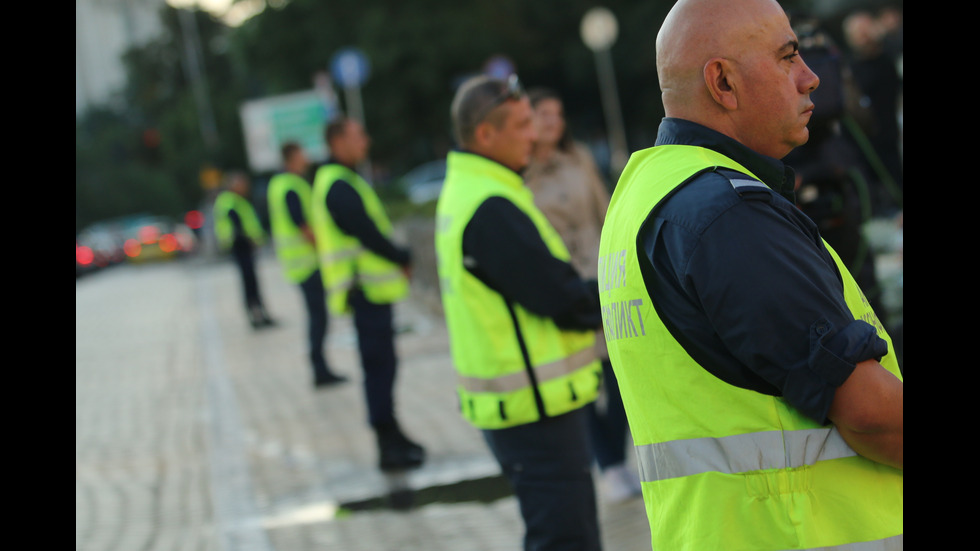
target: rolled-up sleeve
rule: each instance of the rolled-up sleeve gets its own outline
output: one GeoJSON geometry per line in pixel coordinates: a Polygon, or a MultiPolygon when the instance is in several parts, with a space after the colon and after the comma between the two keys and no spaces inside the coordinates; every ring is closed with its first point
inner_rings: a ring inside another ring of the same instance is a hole
{"type": "Polygon", "coordinates": [[[887,351],[887,345],[867,322],[855,319],[844,300],[841,277],[832,258],[816,234],[789,209],[777,207],[765,200],[743,200],[735,203],[723,213],[701,234],[683,271],[683,285],[687,293],[698,301],[722,343],[736,360],[777,389],[788,402],[809,417],[823,424],[837,388],[846,380],[859,362],[870,359],[880,359],[887,351]]]}

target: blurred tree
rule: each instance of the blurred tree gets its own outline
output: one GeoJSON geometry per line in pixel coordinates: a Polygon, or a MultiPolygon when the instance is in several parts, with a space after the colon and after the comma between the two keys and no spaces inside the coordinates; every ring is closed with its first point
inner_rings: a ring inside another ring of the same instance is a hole
{"type": "MultiPolygon", "coordinates": [[[[456,88],[464,78],[480,72],[491,56],[502,55],[512,60],[526,87],[546,85],[562,93],[573,134],[586,141],[603,135],[605,126],[594,57],[580,38],[580,20],[595,0],[478,0],[466,3],[445,0],[266,0],[266,9],[233,29],[202,11],[181,12],[168,6],[160,12],[166,32],[156,41],[130,51],[124,58],[128,73],[127,106],[123,112],[94,111],[76,123],[76,226],[134,208],[169,215],[198,206],[203,194],[200,179],[201,168],[242,169],[247,167],[239,109],[243,100],[312,89],[314,74],[327,68],[333,55],[342,47],[357,46],[369,57],[372,74],[362,90],[366,125],[374,140],[371,159],[394,177],[423,162],[442,156],[452,147],[449,107],[456,88]],[[147,132],[157,137],[155,148],[145,149],[147,132]],[[213,125],[215,140],[205,139],[205,122],[213,125]],[[209,109],[202,112],[202,89],[209,109]]],[[[630,151],[653,144],[663,114],[655,66],[655,38],[673,0],[606,0],[602,3],[618,17],[619,34],[611,50],[630,151]]],[[[808,7],[817,0],[788,0],[783,5],[808,7]]]]}
{"type": "MultiPolygon", "coordinates": [[[[231,40],[238,65],[248,68],[249,94],[254,97],[311,89],[313,73],[326,69],[333,54],[342,47],[357,46],[365,52],[371,62],[371,76],[362,91],[366,123],[374,141],[372,160],[389,166],[395,175],[414,165],[442,155],[452,146],[449,108],[456,86],[466,77],[480,72],[489,57],[502,54],[512,61],[526,86],[545,85],[558,89],[566,98],[566,107],[575,132],[587,137],[604,126],[593,54],[582,42],[579,30],[581,18],[595,3],[591,0],[498,0],[461,3],[451,0],[295,0],[276,3],[235,30],[231,40]]],[[[613,49],[627,127],[637,147],[649,145],[662,115],[652,47],[658,28],[672,1],[610,0],[604,3],[620,18],[620,37],[613,49]]]]}
{"type": "Polygon", "coordinates": [[[206,165],[226,169],[240,169],[246,165],[238,107],[244,92],[242,73],[235,70],[227,45],[228,27],[203,11],[191,11],[193,27],[189,29],[185,18],[183,26],[177,9],[166,7],[160,11],[165,32],[156,40],[128,51],[123,58],[127,73],[124,107],[116,111],[105,108],[89,111],[76,121],[76,231],[97,220],[141,212],[170,215],[180,219],[186,211],[198,207],[204,195],[199,173],[206,165]],[[202,131],[202,111],[194,87],[194,73],[188,70],[188,56],[195,53],[203,75],[211,85],[205,87],[211,109],[207,114],[216,131],[216,138],[209,143],[202,131]],[[188,31],[196,33],[192,41],[188,31]]]}

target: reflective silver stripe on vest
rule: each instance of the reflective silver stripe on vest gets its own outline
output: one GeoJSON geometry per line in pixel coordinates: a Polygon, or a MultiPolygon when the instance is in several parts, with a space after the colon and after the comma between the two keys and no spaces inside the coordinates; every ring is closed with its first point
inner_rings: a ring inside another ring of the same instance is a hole
{"type": "Polygon", "coordinates": [[[348,260],[355,258],[365,250],[363,247],[356,247],[329,252],[325,252],[319,255],[321,262],[326,263],[348,260]]]}
{"type": "Polygon", "coordinates": [[[310,269],[315,269],[317,266],[316,259],[309,256],[302,256],[304,257],[288,258],[281,261],[287,270],[310,269]]]}
{"type": "Polygon", "coordinates": [[[878,540],[851,543],[834,546],[828,546],[816,548],[808,548],[802,551],[903,551],[904,547],[904,534],[878,540]]]}
{"type": "MultiPolygon", "coordinates": [[[[905,547],[905,534],[899,534],[899,535],[879,540],[867,541],[861,541],[853,543],[846,543],[842,545],[832,545],[828,547],[808,547],[802,551],[902,551],[905,547]]],[[[784,551],[793,551],[788,549],[784,551]]]]}
{"type": "Polygon", "coordinates": [[[277,245],[281,248],[299,247],[308,243],[308,242],[304,236],[297,234],[298,235],[282,236],[278,236],[274,238],[277,245]]]}
{"type": "Polygon", "coordinates": [[[331,294],[333,293],[346,292],[353,288],[355,280],[353,277],[346,277],[328,286],[325,286],[326,291],[331,294]]]}
{"type": "Polygon", "coordinates": [[[361,281],[367,283],[386,283],[384,282],[399,280],[403,274],[399,269],[379,274],[371,274],[359,273],[357,278],[361,281]]]}
{"type": "MultiPolygon", "coordinates": [[[[505,393],[520,390],[530,386],[530,380],[528,372],[522,371],[488,379],[462,375],[458,375],[458,384],[469,392],[505,393]]],[[[534,369],[538,383],[544,382],[568,375],[596,360],[594,348],[589,347],[584,350],[562,359],[535,367],[534,369]]]]}
{"type": "Polygon", "coordinates": [[[680,440],[636,446],[640,478],[645,483],[712,472],[733,474],[768,469],[795,468],[821,461],[856,456],[856,452],[848,446],[835,427],[787,431],[772,431],[742,434],[717,438],[703,438],[680,440]]]}

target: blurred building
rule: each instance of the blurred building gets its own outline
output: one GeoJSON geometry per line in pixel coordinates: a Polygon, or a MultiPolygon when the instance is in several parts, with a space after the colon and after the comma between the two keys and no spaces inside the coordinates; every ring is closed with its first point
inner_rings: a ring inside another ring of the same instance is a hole
{"type": "Polygon", "coordinates": [[[76,0],[76,117],[92,106],[111,106],[120,100],[120,92],[125,84],[126,75],[121,56],[131,47],[144,44],[158,37],[163,31],[159,12],[166,5],[166,0],[76,0]]]}

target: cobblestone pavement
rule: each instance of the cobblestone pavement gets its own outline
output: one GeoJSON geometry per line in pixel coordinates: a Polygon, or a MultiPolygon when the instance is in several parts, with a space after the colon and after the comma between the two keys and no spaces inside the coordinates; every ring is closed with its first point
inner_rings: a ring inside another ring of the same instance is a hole
{"type": "MultiPolygon", "coordinates": [[[[337,550],[350,551],[511,551],[519,549],[522,527],[516,505],[478,433],[458,416],[445,325],[425,290],[396,308],[400,362],[396,404],[406,432],[426,446],[429,460],[422,468],[401,477],[384,477],[377,469],[373,436],[367,428],[353,328],[349,318],[331,319],[328,358],[352,382],[327,390],[312,390],[304,349],[305,316],[299,290],[285,283],[269,250],[259,256],[259,278],[267,305],[280,324],[257,332],[246,323],[236,271],[232,263],[201,258],[169,263],[117,267],[76,280],[76,551],[240,550],[273,551],[337,550]],[[415,498],[408,507],[392,508],[392,497],[407,494],[415,498]]],[[[617,504],[601,502],[600,514],[606,550],[649,550],[648,528],[640,498],[617,504]]]]}
{"type": "MultiPolygon", "coordinates": [[[[433,294],[433,261],[422,251],[423,268],[415,275],[413,299],[396,307],[400,367],[396,401],[405,430],[427,447],[429,459],[424,467],[398,479],[377,472],[373,438],[366,426],[354,334],[349,318],[331,319],[328,354],[336,369],[353,379],[345,386],[314,392],[304,354],[305,315],[299,290],[284,281],[269,249],[259,256],[260,280],[267,304],[280,323],[276,327],[254,332],[246,322],[236,270],[231,263],[200,258],[170,263],[119,267],[76,280],[76,551],[442,551],[518,551],[522,528],[514,497],[490,498],[507,492],[479,433],[457,415],[446,331],[433,294]],[[415,504],[404,509],[385,506],[404,489],[414,491],[415,504]],[[480,491],[461,483],[479,481],[480,491]]],[[[606,551],[649,550],[649,534],[641,499],[616,505],[600,501],[601,528],[606,551]]],[[[900,235],[890,219],[869,226],[889,304],[900,314],[902,302],[900,235]]],[[[425,228],[407,229],[402,242],[428,243],[425,228]]]]}

